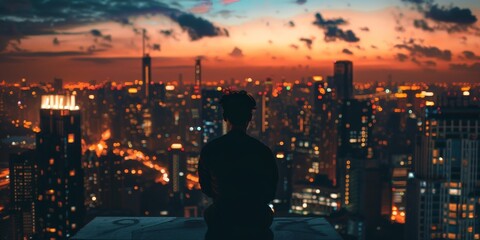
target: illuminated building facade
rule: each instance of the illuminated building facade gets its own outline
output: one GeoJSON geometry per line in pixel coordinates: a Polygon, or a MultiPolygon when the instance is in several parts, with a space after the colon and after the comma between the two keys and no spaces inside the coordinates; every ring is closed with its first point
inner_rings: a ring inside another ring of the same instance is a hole
{"type": "Polygon", "coordinates": [[[316,144],[317,150],[319,153],[319,174],[326,175],[335,187],[336,183],[336,175],[337,167],[336,169],[337,139],[337,130],[335,121],[337,114],[337,101],[333,99],[332,89],[327,82],[323,80],[320,76],[315,76],[313,84],[313,105],[311,141],[316,144]]]}
{"type": "Polygon", "coordinates": [[[455,100],[443,106],[426,108],[421,129],[421,136],[417,147],[414,170],[414,177],[409,181],[407,211],[407,238],[412,239],[480,239],[480,195],[478,190],[480,181],[480,142],[479,138],[480,126],[480,110],[478,106],[467,106],[457,105],[455,100]]]}
{"type": "Polygon", "coordinates": [[[319,187],[307,185],[296,185],[293,192],[292,196],[292,200],[291,207],[293,213],[301,215],[311,215],[328,216],[340,208],[340,197],[336,190],[332,188],[324,187],[319,187]]]}
{"type": "Polygon", "coordinates": [[[288,150],[283,142],[281,142],[280,145],[275,148],[273,152],[277,161],[279,179],[277,187],[275,199],[273,201],[274,208],[276,213],[284,214],[290,211],[293,184],[292,183],[292,173],[293,157],[292,153],[288,150]]]}
{"type": "Polygon", "coordinates": [[[143,92],[142,94],[144,98],[147,102],[148,103],[150,102],[151,90],[151,81],[152,83],[151,74],[151,58],[149,54],[145,54],[142,59],[142,83],[139,84],[143,87],[143,92]]]}
{"type": "Polygon", "coordinates": [[[183,217],[184,213],[185,193],[186,187],[187,163],[183,145],[179,143],[173,143],[168,150],[169,152],[169,161],[168,165],[170,174],[169,177],[170,181],[169,182],[170,209],[169,215],[183,217]]]}
{"type": "Polygon", "coordinates": [[[13,232],[12,239],[29,239],[33,237],[36,231],[35,218],[35,199],[36,195],[35,182],[35,170],[34,166],[35,158],[35,151],[29,150],[25,152],[17,154],[12,154],[10,157],[10,191],[13,227],[13,232]]]}
{"type": "Polygon", "coordinates": [[[42,97],[42,104],[40,112],[40,131],[36,137],[36,160],[37,178],[36,217],[37,231],[43,239],[66,239],[72,236],[82,226],[84,219],[84,185],[83,172],[81,164],[81,138],[80,111],[76,105],[74,96],[47,95],[42,97]]]}
{"type": "Polygon", "coordinates": [[[224,122],[221,107],[218,103],[221,98],[223,94],[221,90],[216,89],[208,90],[204,89],[202,92],[202,108],[201,112],[203,125],[202,130],[202,140],[203,144],[207,143],[215,138],[222,136],[226,131],[226,123],[224,122]]]}

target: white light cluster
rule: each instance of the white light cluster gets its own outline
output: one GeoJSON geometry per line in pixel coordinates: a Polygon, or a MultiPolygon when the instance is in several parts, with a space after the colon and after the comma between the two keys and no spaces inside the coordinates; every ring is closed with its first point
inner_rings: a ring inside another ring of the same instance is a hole
{"type": "Polygon", "coordinates": [[[50,109],[63,110],[61,109],[68,110],[79,110],[79,108],[76,104],[75,100],[75,96],[71,95],[72,96],[58,95],[42,95],[41,109],[50,109]]]}

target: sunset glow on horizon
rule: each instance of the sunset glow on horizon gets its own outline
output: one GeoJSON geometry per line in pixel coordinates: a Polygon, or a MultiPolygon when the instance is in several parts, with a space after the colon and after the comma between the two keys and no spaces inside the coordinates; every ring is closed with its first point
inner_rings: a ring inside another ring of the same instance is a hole
{"type": "Polygon", "coordinates": [[[194,59],[199,56],[203,56],[204,76],[208,80],[255,78],[294,79],[316,75],[331,75],[333,61],[346,59],[354,62],[356,74],[355,81],[386,81],[390,75],[394,81],[455,81],[478,82],[480,70],[480,25],[477,20],[480,13],[480,3],[475,0],[449,1],[398,0],[380,1],[315,1],[311,0],[259,1],[137,1],[130,3],[119,1],[107,1],[79,2],[74,0],[66,4],[57,4],[53,1],[38,3],[34,1],[24,1],[20,3],[0,3],[0,80],[12,83],[26,77],[31,82],[50,81],[55,77],[63,78],[67,82],[97,80],[132,81],[141,77],[142,33],[144,28],[147,38],[147,52],[152,56],[153,74],[154,81],[174,81],[182,74],[186,82],[192,82],[194,59]]]}

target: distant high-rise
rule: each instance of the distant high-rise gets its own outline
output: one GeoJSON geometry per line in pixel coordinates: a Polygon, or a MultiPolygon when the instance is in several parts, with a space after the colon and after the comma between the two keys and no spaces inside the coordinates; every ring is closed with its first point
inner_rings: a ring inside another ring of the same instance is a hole
{"type": "Polygon", "coordinates": [[[223,119],[221,108],[218,103],[222,96],[222,91],[215,89],[210,90],[202,90],[202,108],[201,113],[203,125],[202,128],[202,140],[203,144],[204,144],[213,139],[219,137],[226,132],[226,128],[223,119]]]}
{"type": "Polygon", "coordinates": [[[187,168],[186,157],[182,143],[173,143],[168,150],[169,152],[169,163],[168,161],[169,171],[170,186],[169,190],[170,200],[170,204],[171,209],[169,214],[172,216],[177,216],[182,217],[184,214],[184,206],[185,198],[186,182],[187,168]]]}
{"type": "Polygon", "coordinates": [[[196,60],[195,65],[195,86],[201,87],[201,76],[202,78],[201,73],[202,75],[201,68],[201,59],[199,56],[196,60]]]}
{"type": "Polygon", "coordinates": [[[37,231],[43,239],[66,239],[72,236],[83,224],[85,212],[84,207],[84,187],[83,172],[81,164],[81,135],[80,112],[76,105],[74,96],[48,95],[42,97],[42,103],[40,113],[40,131],[36,137],[36,160],[37,178],[36,217],[37,231]]]}
{"type": "Polygon", "coordinates": [[[353,97],[353,63],[350,61],[336,61],[334,64],[334,84],[336,91],[337,95],[337,99],[341,100],[352,99],[353,97]]]}
{"type": "Polygon", "coordinates": [[[441,106],[427,107],[422,120],[421,135],[418,141],[414,165],[414,172],[409,174],[409,179],[407,191],[407,200],[406,227],[407,239],[480,239],[480,141],[479,137],[480,129],[480,108],[476,106],[461,106],[449,105],[441,106]]]}
{"type": "Polygon", "coordinates": [[[151,58],[149,54],[145,54],[142,59],[142,76],[143,88],[144,92],[143,93],[145,100],[147,100],[149,103],[151,93],[150,86],[152,80],[151,79],[151,58]]]}
{"type": "Polygon", "coordinates": [[[35,199],[36,195],[35,182],[35,167],[34,169],[35,153],[32,149],[19,154],[12,154],[10,157],[10,192],[13,225],[13,232],[12,239],[29,239],[33,237],[36,231],[35,228],[35,199]]]}

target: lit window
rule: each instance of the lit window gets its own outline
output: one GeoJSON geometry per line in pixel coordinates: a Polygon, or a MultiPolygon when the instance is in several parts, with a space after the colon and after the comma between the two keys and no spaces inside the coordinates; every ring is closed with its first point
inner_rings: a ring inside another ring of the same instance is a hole
{"type": "Polygon", "coordinates": [[[55,164],[54,163],[54,158],[50,158],[49,163],[51,165],[55,164]]]}
{"type": "Polygon", "coordinates": [[[69,172],[69,176],[73,176],[71,177],[75,176],[76,173],[75,170],[70,170],[69,172]]]}
{"type": "Polygon", "coordinates": [[[68,143],[74,143],[75,139],[75,135],[73,133],[69,133],[71,134],[68,134],[68,143]]]}

